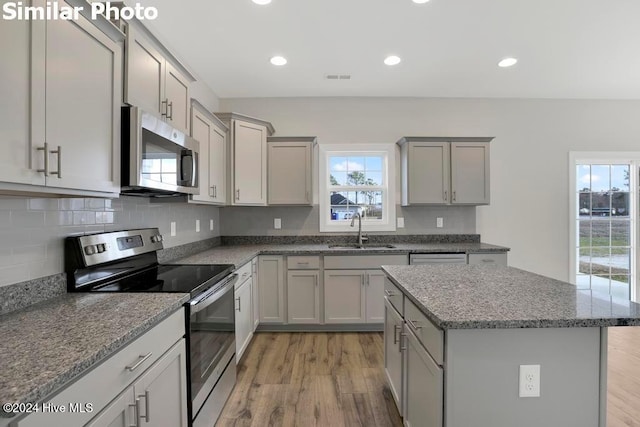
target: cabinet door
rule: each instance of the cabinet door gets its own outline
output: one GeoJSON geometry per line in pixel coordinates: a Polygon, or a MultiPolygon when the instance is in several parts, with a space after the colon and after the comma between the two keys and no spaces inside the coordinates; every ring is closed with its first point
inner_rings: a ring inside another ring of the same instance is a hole
{"type": "Polygon", "coordinates": [[[452,193],[451,198],[451,203],[456,204],[488,204],[490,200],[489,153],[489,143],[451,143],[451,177],[452,181],[451,186],[452,193]]]}
{"type": "Polygon", "coordinates": [[[134,383],[135,397],[139,407],[137,425],[141,426],[144,419],[144,426],[153,427],[173,426],[178,427],[187,427],[188,423],[187,404],[186,357],[185,339],[181,339],[168,351],[134,383]]]}
{"type": "Polygon", "coordinates": [[[134,105],[152,113],[160,114],[165,112],[162,105],[165,83],[165,58],[152,45],[137,32],[133,25],[129,25],[129,32],[126,47],[126,71],[124,101],[130,105],[134,105]]]}
{"type": "Polygon", "coordinates": [[[226,204],[226,185],[227,151],[227,132],[214,124],[211,135],[209,153],[209,182],[213,189],[213,203],[222,205],[226,204]]]}
{"type": "Polygon", "coordinates": [[[259,308],[260,302],[259,298],[258,269],[258,261],[256,257],[252,261],[252,295],[253,317],[252,315],[253,322],[253,326],[252,330],[255,331],[260,321],[259,308]]]}
{"type": "Polygon", "coordinates": [[[260,256],[258,268],[260,305],[259,310],[261,323],[284,323],[285,319],[284,294],[284,262],[282,256],[260,256]]]}
{"type": "Polygon", "coordinates": [[[234,139],[233,143],[234,157],[234,184],[233,205],[266,205],[266,176],[266,127],[236,120],[234,124],[234,139]]]}
{"type": "Polygon", "coordinates": [[[402,330],[403,320],[399,313],[394,309],[392,304],[385,299],[384,306],[384,364],[385,374],[391,391],[401,416],[403,407],[402,400],[402,383],[403,353],[401,348],[400,337],[402,330]]]}
{"type": "Polygon", "coordinates": [[[405,397],[405,404],[404,420],[407,427],[443,427],[443,371],[428,354],[410,330],[405,325],[405,334],[403,338],[405,342],[407,355],[406,359],[404,399],[405,397]]]}
{"type": "Polygon", "coordinates": [[[289,142],[268,142],[268,205],[308,205],[312,204],[311,195],[311,161],[312,145],[308,142],[293,143],[289,142]]]}
{"type": "Polygon", "coordinates": [[[298,324],[318,324],[320,321],[320,304],[319,275],[318,271],[293,270],[288,272],[287,278],[288,322],[298,324]]]}
{"type": "Polygon", "coordinates": [[[133,387],[129,387],[113,401],[94,418],[85,425],[85,427],[130,427],[136,424],[136,420],[134,420],[136,413],[134,392],[133,387]]]}
{"type": "Polygon", "coordinates": [[[166,61],[165,82],[165,99],[167,103],[166,112],[167,121],[175,127],[186,131],[188,129],[190,109],[189,86],[189,80],[180,73],[177,68],[170,63],[166,61]]]}
{"type": "Polygon", "coordinates": [[[365,287],[365,272],[361,270],[325,270],[324,275],[324,281],[325,323],[365,323],[365,303],[366,305],[365,296],[366,292],[365,287]]]}
{"type": "Polygon", "coordinates": [[[440,143],[436,142],[410,142],[408,150],[408,204],[444,204],[448,203],[450,197],[449,190],[449,178],[450,174],[449,169],[450,162],[449,157],[449,142],[444,142],[440,143]]]}
{"type": "MultiPolygon", "coordinates": [[[[44,40],[45,36],[44,31],[45,25],[44,21],[4,20],[0,26],[0,48],[3,58],[0,62],[0,115],[0,145],[2,152],[0,159],[0,181],[6,182],[39,185],[45,185],[45,175],[36,171],[44,165],[44,153],[37,151],[38,146],[44,146],[44,88],[31,87],[32,78],[44,82],[44,64],[45,56],[44,45],[40,50],[32,49],[32,39],[44,40]],[[30,114],[32,114],[34,127],[40,128],[30,133],[30,114]],[[32,64],[34,73],[31,77],[32,64]]],[[[28,0],[24,5],[31,5],[28,0]]]]}
{"type": "Polygon", "coordinates": [[[49,146],[49,162],[51,174],[47,179],[47,186],[117,193],[120,187],[119,172],[120,116],[121,94],[121,47],[107,37],[83,17],[76,21],[53,20],[47,21],[46,100],[46,140],[49,146]]]}
{"type": "Polygon", "coordinates": [[[196,108],[192,108],[191,132],[191,136],[199,142],[199,185],[200,193],[190,197],[190,201],[196,201],[210,203],[214,203],[214,189],[210,179],[210,174],[212,166],[212,154],[210,150],[211,143],[211,139],[213,132],[213,125],[209,119],[201,112],[196,108]]]}
{"type": "Polygon", "coordinates": [[[367,323],[384,323],[384,294],[385,274],[380,270],[371,270],[366,272],[366,319],[367,323]]]}
{"type": "Polygon", "coordinates": [[[251,339],[253,330],[252,326],[252,304],[251,297],[252,285],[251,276],[236,290],[235,299],[236,321],[236,362],[239,363],[241,358],[251,339]]]}

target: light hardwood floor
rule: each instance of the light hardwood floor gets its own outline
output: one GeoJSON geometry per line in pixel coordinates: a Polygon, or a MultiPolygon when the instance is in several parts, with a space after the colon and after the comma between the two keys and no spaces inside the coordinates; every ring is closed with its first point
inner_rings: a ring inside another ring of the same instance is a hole
{"type": "MultiPolygon", "coordinates": [[[[401,420],[387,386],[383,370],[383,333],[256,333],[239,367],[238,382],[216,426],[346,426],[402,426],[401,420]]],[[[640,427],[640,327],[609,328],[607,427],[640,427]]]]}
{"type": "Polygon", "coordinates": [[[619,327],[617,328],[609,328],[608,376],[607,427],[640,427],[640,327],[619,327]]]}
{"type": "Polygon", "coordinates": [[[402,423],[386,383],[383,368],[383,333],[256,333],[239,366],[237,384],[215,426],[289,426],[310,427],[314,426],[349,427],[401,426],[402,423]]]}

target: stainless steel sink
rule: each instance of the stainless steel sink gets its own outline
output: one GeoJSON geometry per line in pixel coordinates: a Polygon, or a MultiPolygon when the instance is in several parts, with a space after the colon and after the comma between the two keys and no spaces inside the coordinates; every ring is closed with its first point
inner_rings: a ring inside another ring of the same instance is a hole
{"type": "Polygon", "coordinates": [[[362,245],[354,244],[332,244],[327,247],[337,249],[376,249],[385,248],[390,249],[395,247],[394,245],[386,244],[387,245],[366,244],[362,245]]]}

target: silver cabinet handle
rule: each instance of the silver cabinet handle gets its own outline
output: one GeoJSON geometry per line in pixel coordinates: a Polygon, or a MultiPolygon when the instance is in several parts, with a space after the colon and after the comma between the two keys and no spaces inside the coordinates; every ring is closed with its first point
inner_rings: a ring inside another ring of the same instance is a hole
{"type": "Polygon", "coordinates": [[[447,201],[448,199],[448,193],[445,189],[444,194],[444,201],[447,201]]]}
{"type": "Polygon", "coordinates": [[[137,408],[138,414],[137,413],[138,418],[138,422],[141,418],[144,418],[147,423],[148,423],[150,419],[149,406],[149,390],[146,390],[144,394],[138,395],[138,399],[136,399],[136,405],[140,406],[139,405],[140,398],[144,398],[145,400],[145,416],[140,413],[139,407],[137,408]]]}
{"type": "Polygon", "coordinates": [[[209,190],[209,197],[213,197],[212,198],[216,196],[214,196],[215,192],[214,194],[214,188],[213,186],[209,188],[210,192],[209,190]]]}
{"type": "Polygon", "coordinates": [[[166,114],[167,119],[172,120],[173,120],[173,105],[172,101],[167,103],[167,116],[166,114]],[[169,108],[171,112],[170,114],[169,112],[169,108]]]}
{"type": "Polygon", "coordinates": [[[297,265],[306,266],[310,265],[309,264],[309,262],[297,262],[297,265]]]}
{"type": "Polygon", "coordinates": [[[393,344],[397,344],[398,342],[398,333],[401,328],[401,326],[396,324],[395,326],[394,324],[394,340],[393,344]]]}
{"type": "Polygon", "coordinates": [[[214,194],[213,197],[216,198],[217,198],[217,187],[215,184],[213,187],[214,194]]]}
{"type": "Polygon", "coordinates": [[[139,361],[132,366],[126,366],[126,369],[132,372],[135,370],[143,363],[152,356],[152,352],[147,353],[149,354],[139,356],[139,361]]]}
{"type": "Polygon", "coordinates": [[[139,405],[139,398],[138,400],[137,398],[136,403],[127,405],[132,408],[133,408],[134,415],[133,418],[133,424],[132,424],[128,427],[138,427],[138,423],[139,405]]]}
{"type": "Polygon", "coordinates": [[[236,298],[237,303],[238,301],[238,306],[237,311],[240,312],[241,312],[241,300],[238,296],[238,298],[236,298]]]}
{"type": "Polygon", "coordinates": [[[453,191],[452,193],[453,199],[451,200],[456,201],[456,191],[453,191]]]}
{"type": "Polygon", "coordinates": [[[51,150],[50,153],[53,154],[57,154],[57,171],[53,171],[49,173],[52,175],[57,175],[59,179],[62,178],[61,173],[62,159],[61,161],[62,155],[62,153],[61,146],[58,146],[57,150],[51,150]]]}
{"type": "Polygon", "coordinates": [[[43,172],[45,177],[49,176],[49,160],[48,143],[44,141],[44,146],[42,147],[37,147],[38,152],[39,151],[44,151],[44,169],[37,169],[37,172],[43,172]]]}
{"type": "Polygon", "coordinates": [[[240,189],[237,189],[236,192],[236,200],[240,200],[240,189]]]}
{"type": "Polygon", "coordinates": [[[485,263],[492,263],[496,261],[492,259],[491,259],[482,259],[482,262],[485,263]]]}
{"type": "Polygon", "coordinates": [[[385,289],[384,292],[385,295],[389,297],[396,296],[397,296],[397,293],[387,289],[385,289]]]}
{"type": "Polygon", "coordinates": [[[404,341],[406,341],[406,339],[402,339],[407,337],[407,335],[401,332],[399,335],[399,351],[402,352],[407,350],[406,344],[405,346],[403,342],[404,341]]]}
{"type": "Polygon", "coordinates": [[[406,320],[410,327],[416,331],[417,331],[423,328],[424,327],[420,326],[416,325],[417,321],[413,321],[409,319],[406,319],[406,320]]]}
{"type": "MultiPolygon", "coordinates": [[[[165,106],[164,112],[161,111],[161,116],[167,117],[168,115],[168,103],[169,101],[167,97],[165,100],[161,101],[161,104],[165,106]]],[[[162,111],[162,106],[161,109],[162,111]]]]}

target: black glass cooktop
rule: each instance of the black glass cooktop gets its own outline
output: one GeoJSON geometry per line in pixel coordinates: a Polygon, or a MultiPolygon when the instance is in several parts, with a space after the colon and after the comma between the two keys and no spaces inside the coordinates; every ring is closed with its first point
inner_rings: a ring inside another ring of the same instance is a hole
{"type": "Polygon", "coordinates": [[[193,294],[201,292],[225,277],[233,270],[233,265],[222,264],[218,265],[157,265],[131,275],[90,288],[90,292],[146,292],[189,293],[193,294]]]}

